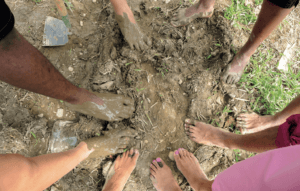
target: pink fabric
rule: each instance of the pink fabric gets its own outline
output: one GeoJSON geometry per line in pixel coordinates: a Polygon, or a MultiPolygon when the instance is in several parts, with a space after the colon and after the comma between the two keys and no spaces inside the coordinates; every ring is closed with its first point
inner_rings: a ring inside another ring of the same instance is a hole
{"type": "Polygon", "coordinates": [[[278,148],[285,147],[292,145],[295,145],[300,144],[300,114],[296,114],[289,117],[286,121],[286,122],[279,126],[277,137],[275,143],[278,148]]]}
{"type": "Polygon", "coordinates": [[[212,186],[213,191],[300,191],[300,145],[296,145],[294,146],[286,147],[273,150],[260,154],[235,164],[221,173],[216,177],[212,186]]]}

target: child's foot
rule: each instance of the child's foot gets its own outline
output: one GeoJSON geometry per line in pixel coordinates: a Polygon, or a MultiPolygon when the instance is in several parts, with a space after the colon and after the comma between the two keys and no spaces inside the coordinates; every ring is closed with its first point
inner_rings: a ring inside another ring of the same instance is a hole
{"type": "Polygon", "coordinates": [[[237,118],[237,127],[239,127],[242,134],[253,133],[264,130],[268,128],[276,126],[281,125],[281,124],[278,119],[277,121],[274,116],[271,115],[261,116],[255,113],[249,113],[251,114],[242,113],[244,114],[240,114],[237,118]]]}
{"type": "Polygon", "coordinates": [[[200,5],[200,0],[199,3],[196,4],[186,9],[180,9],[177,14],[172,20],[171,23],[174,27],[178,27],[187,25],[188,24],[192,21],[197,18],[208,18],[212,16],[213,12],[213,6],[209,8],[206,8],[200,5]]]}
{"type": "Polygon", "coordinates": [[[226,147],[225,144],[225,138],[224,131],[220,129],[207,124],[190,119],[186,119],[185,122],[185,127],[186,133],[189,137],[192,140],[200,144],[203,144],[212,146],[216,146],[224,148],[226,147]]]}
{"type": "Polygon", "coordinates": [[[181,191],[181,190],[179,186],[175,180],[173,176],[170,168],[159,158],[155,159],[157,160],[153,160],[151,165],[150,166],[150,179],[151,179],[154,186],[157,190],[158,191],[181,191]]]}
{"type": "Polygon", "coordinates": [[[103,191],[122,191],[127,181],[130,176],[136,165],[137,160],[139,156],[139,154],[138,150],[131,149],[131,150],[124,153],[123,153],[122,157],[118,156],[114,164],[110,169],[107,176],[103,191]]]}
{"type": "Polygon", "coordinates": [[[200,190],[211,190],[212,185],[212,181],[209,181],[206,176],[202,170],[198,161],[193,154],[184,149],[180,148],[176,151],[175,150],[174,156],[176,163],[177,167],[185,177],[193,189],[197,191],[200,190]]]}

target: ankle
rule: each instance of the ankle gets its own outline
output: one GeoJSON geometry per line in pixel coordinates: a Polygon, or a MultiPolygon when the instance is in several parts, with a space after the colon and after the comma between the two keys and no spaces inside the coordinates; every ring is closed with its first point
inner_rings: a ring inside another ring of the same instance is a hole
{"type": "Polygon", "coordinates": [[[203,179],[205,180],[198,180],[197,184],[194,186],[191,185],[192,188],[196,191],[211,191],[212,189],[212,185],[213,181],[209,181],[208,179],[203,179]]]}

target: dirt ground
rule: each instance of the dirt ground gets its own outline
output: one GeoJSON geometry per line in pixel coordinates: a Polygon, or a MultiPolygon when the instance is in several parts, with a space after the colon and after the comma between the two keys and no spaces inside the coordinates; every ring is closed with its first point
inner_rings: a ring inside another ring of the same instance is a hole
{"type": "MultiPolygon", "coordinates": [[[[128,96],[135,100],[136,110],[130,119],[126,119],[120,122],[108,122],[70,111],[62,101],[25,91],[0,81],[0,153],[19,153],[29,157],[49,153],[49,142],[55,122],[65,120],[72,122],[65,130],[77,137],[78,141],[97,136],[102,136],[103,132],[118,128],[132,128],[138,133],[133,146],[141,152],[136,168],[128,181],[124,190],[138,191],[155,190],[149,178],[149,165],[154,158],[161,157],[172,170],[173,174],[183,190],[191,190],[190,186],[176,167],[175,163],[168,158],[169,152],[179,148],[184,148],[195,154],[208,177],[213,180],[216,175],[235,163],[235,155],[232,150],[200,145],[188,139],[184,132],[183,122],[186,117],[194,118],[230,131],[235,130],[235,117],[241,112],[250,111],[249,101],[251,96],[237,86],[224,84],[219,80],[222,69],[234,57],[234,50],[238,50],[248,38],[246,33],[233,28],[223,15],[224,7],[230,2],[224,1],[217,2],[213,16],[209,19],[198,19],[186,27],[174,28],[169,24],[173,14],[180,8],[190,6],[189,0],[179,5],[179,0],[174,0],[169,2],[149,0],[127,0],[134,12],[136,20],[144,33],[152,39],[152,47],[144,52],[131,50],[125,41],[117,24],[111,4],[101,0],[94,2],[90,0],[71,0],[74,7],[69,13],[72,26],[69,42],[65,45],[60,47],[42,47],[42,40],[46,16],[60,18],[52,1],[44,1],[38,4],[29,0],[19,1],[6,0],[15,16],[16,27],[25,38],[45,55],[62,74],[75,85],[99,92],[111,92],[128,96]],[[237,39],[237,31],[242,33],[237,39]],[[83,26],[79,25],[82,20],[83,26]]],[[[101,190],[105,181],[105,175],[114,158],[108,157],[85,161],[49,188],[50,191],[63,190],[101,190]]],[[[242,151],[239,160],[247,158],[249,153],[242,151]]],[[[271,40],[279,37],[272,33],[271,40]]]]}

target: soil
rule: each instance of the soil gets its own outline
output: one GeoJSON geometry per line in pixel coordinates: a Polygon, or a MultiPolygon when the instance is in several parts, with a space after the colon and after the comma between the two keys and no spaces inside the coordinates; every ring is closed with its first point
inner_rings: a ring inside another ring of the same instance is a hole
{"type": "MultiPolygon", "coordinates": [[[[174,28],[170,23],[171,16],[181,7],[189,7],[189,0],[180,6],[176,0],[168,2],[149,0],[128,0],[140,28],[152,42],[152,47],[142,52],[130,49],[119,28],[111,5],[105,1],[70,1],[75,7],[68,11],[72,27],[69,41],[66,45],[58,47],[42,47],[42,41],[46,16],[50,16],[61,19],[52,1],[46,1],[36,4],[32,1],[14,1],[6,0],[15,16],[17,30],[33,45],[44,54],[63,75],[75,85],[100,93],[110,92],[117,94],[121,94],[134,99],[136,110],[130,118],[119,122],[108,122],[70,111],[62,101],[25,91],[0,82],[0,154],[17,153],[30,157],[49,153],[49,141],[56,121],[65,120],[73,123],[64,129],[74,135],[79,141],[99,136],[104,136],[105,132],[117,129],[129,129],[136,132],[134,148],[139,149],[140,155],[136,168],[125,186],[124,190],[138,191],[143,190],[155,190],[149,178],[149,166],[152,160],[157,157],[162,158],[171,169],[176,179],[183,190],[192,190],[176,166],[175,162],[170,160],[168,156],[169,152],[180,148],[184,148],[195,154],[208,177],[212,180],[218,174],[236,162],[235,155],[232,150],[200,145],[188,139],[184,132],[183,122],[187,116],[231,131],[235,130],[235,118],[240,112],[250,111],[249,102],[249,95],[243,90],[234,85],[223,84],[220,80],[222,69],[230,62],[234,55],[233,46],[232,28],[220,8],[216,7],[213,16],[209,19],[197,19],[186,27],[174,28]]],[[[48,189],[52,191],[59,190],[101,190],[105,182],[105,174],[116,155],[86,160],[48,189]]],[[[249,153],[242,151],[239,160],[247,158],[249,153]]]]}

